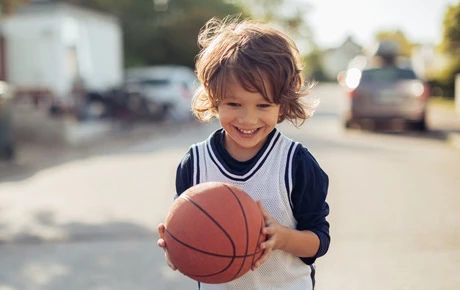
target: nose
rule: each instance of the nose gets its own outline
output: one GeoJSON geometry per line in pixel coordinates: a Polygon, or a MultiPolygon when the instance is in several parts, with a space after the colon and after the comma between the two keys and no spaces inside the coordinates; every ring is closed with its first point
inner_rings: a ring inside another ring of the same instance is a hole
{"type": "Polygon", "coordinates": [[[239,116],[239,122],[244,125],[253,125],[257,124],[258,120],[258,113],[254,110],[247,108],[246,108],[242,110],[239,116]]]}

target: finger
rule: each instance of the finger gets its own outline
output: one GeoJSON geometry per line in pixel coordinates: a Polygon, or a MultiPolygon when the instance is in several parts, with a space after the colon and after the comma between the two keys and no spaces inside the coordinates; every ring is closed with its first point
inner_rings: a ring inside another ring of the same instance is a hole
{"type": "Polygon", "coordinates": [[[160,223],[157,228],[158,232],[160,235],[161,236],[164,234],[165,230],[165,225],[162,223],[160,223]]]}
{"type": "Polygon", "coordinates": [[[267,239],[267,240],[263,242],[259,245],[261,249],[265,251],[270,250],[272,250],[273,249],[275,244],[275,240],[271,238],[267,239]]]}
{"type": "Polygon", "coordinates": [[[173,263],[168,260],[167,259],[167,263],[170,268],[174,271],[178,270],[177,269],[177,268],[173,263]]]}
{"type": "Polygon", "coordinates": [[[167,265],[173,270],[175,271],[176,269],[177,271],[177,267],[173,264],[169,258],[170,257],[166,254],[168,253],[165,253],[165,257],[167,265]]]}
{"type": "Polygon", "coordinates": [[[261,265],[268,259],[271,253],[271,249],[266,249],[268,250],[264,250],[263,254],[260,257],[254,264],[252,268],[252,270],[258,269],[257,268],[261,265]]]}
{"type": "Polygon", "coordinates": [[[259,201],[261,200],[257,201],[257,203],[261,211],[265,221],[265,225],[268,226],[271,222],[270,223],[271,218],[272,218],[264,208],[261,201],[259,201]]]}
{"type": "Polygon", "coordinates": [[[262,233],[266,235],[274,235],[276,233],[276,229],[275,228],[271,223],[267,223],[266,225],[267,226],[262,229],[262,233]]]}
{"type": "Polygon", "coordinates": [[[160,247],[165,248],[166,246],[166,241],[165,243],[164,239],[160,238],[159,240],[158,238],[157,245],[160,247]]]}

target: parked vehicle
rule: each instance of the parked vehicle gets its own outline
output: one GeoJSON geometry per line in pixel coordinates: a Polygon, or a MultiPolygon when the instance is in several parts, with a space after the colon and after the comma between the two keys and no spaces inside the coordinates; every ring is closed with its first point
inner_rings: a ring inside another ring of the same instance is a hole
{"type": "Polygon", "coordinates": [[[135,88],[139,91],[139,95],[144,98],[150,116],[155,119],[162,120],[168,118],[178,120],[184,120],[191,119],[192,115],[191,108],[191,103],[194,92],[198,85],[198,81],[194,72],[191,68],[177,65],[160,65],[156,66],[144,67],[126,69],[125,82],[127,87],[135,88]]]}
{"type": "Polygon", "coordinates": [[[356,68],[349,69],[343,77],[342,83],[347,90],[349,98],[344,114],[344,126],[349,129],[353,124],[366,120],[377,122],[378,121],[401,120],[406,123],[410,123],[418,130],[423,131],[427,130],[426,119],[427,103],[429,96],[429,87],[424,81],[417,77],[413,70],[408,68],[401,68],[394,66],[383,66],[385,67],[369,68],[361,70],[356,68]]]}
{"type": "Polygon", "coordinates": [[[10,91],[7,84],[0,80],[0,159],[11,160],[14,156],[14,146],[12,130],[11,125],[11,98],[10,91]]]}
{"type": "Polygon", "coordinates": [[[123,80],[123,61],[122,32],[121,25],[117,19],[111,15],[68,4],[55,1],[32,1],[32,3],[25,5],[13,15],[2,19],[2,33],[5,40],[5,69],[8,82],[15,87],[15,99],[30,98],[43,99],[43,103],[53,102],[53,106],[70,107],[78,111],[77,105],[84,106],[86,101],[76,96],[75,91],[93,93],[103,93],[111,88],[120,86],[123,80]]]}

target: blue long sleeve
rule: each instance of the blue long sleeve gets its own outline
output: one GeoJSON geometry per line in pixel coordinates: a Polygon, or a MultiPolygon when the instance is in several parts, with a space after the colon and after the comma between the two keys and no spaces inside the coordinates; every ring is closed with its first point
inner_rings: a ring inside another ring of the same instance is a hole
{"type": "Polygon", "coordinates": [[[328,250],[330,242],[329,225],[326,219],[329,213],[329,206],[326,201],[329,183],[328,175],[321,169],[318,163],[312,155],[306,148],[299,146],[295,152],[293,168],[294,185],[291,195],[293,206],[293,214],[297,222],[297,230],[309,230],[313,232],[319,237],[320,243],[319,249],[315,257],[307,258],[300,257],[307,264],[312,264],[319,257],[323,256],[328,250]]]}

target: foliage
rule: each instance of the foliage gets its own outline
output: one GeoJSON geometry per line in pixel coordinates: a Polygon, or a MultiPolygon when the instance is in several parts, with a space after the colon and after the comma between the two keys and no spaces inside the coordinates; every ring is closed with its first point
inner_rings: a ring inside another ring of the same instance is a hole
{"type": "Polygon", "coordinates": [[[382,31],[377,33],[375,37],[376,42],[377,41],[388,40],[392,41],[398,45],[399,49],[399,54],[402,56],[406,57],[410,57],[414,46],[414,44],[409,41],[406,37],[402,31],[398,30],[395,31],[382,31]]]}
{"type": "Polygon", "coordinates": [[[327,81],[327,78],[324,72],[324,71],[321,59],[322,55],[320,50],[316,49],[315,49],[311,52],[304,58],[305,66],[304,72],[306,77],[308,81],[327,81]]]}
{"type": "Polygon", "coordinates": [[[454,98],[455,92],[455,76],[460,73],[460,57],[456,58],[452,58],[448,65],[432,79],[433,86],[440,88],[443,93],[439,95],[449,98],[454,98]]]}
{"type": "Polygon", "coordinates": [[[240,0],[241,4],[248,8],[253,18],[274,23],[279,26],[294,39],[300,50],[301,54],[305,55],[317,48],[310,25],[308,21],[308,13],[312,7],[307,1],[295,0],[240,0]]]}
{"type": "Polygon", "coordinates": [[[455,76],[460,73],[460,2],[456,5],[449,6],[444,16],[443,25],[443,36],[440,45],[441,50],[449,56],[450,62],[438,75],[433,81],[443,90],[443,95],[454,99],[455,91],[455,76]]]}
{"type": "Polygon", "coordinates": [[[443,22],[443,36],[441,44],[443,51],[448,53],[454,56],[460,54],[460,1],[457,5],[449,6],[445,14],[443,22]]]}
{"type": "Polygon", "coordinates": [[[194,67],[194,58],[198,52],[197,40],[198,32],[208,19],[215,17],[223,17],[227,15],[239,13],[241,9],[234,5],[223,0],[168,0],[139,0],[131,1],[109,0],[65,0],[71,3],[115,15],[120,21],[122,26],[125,62],[126,67],[160,64],[179,64],[194,67]]]}

